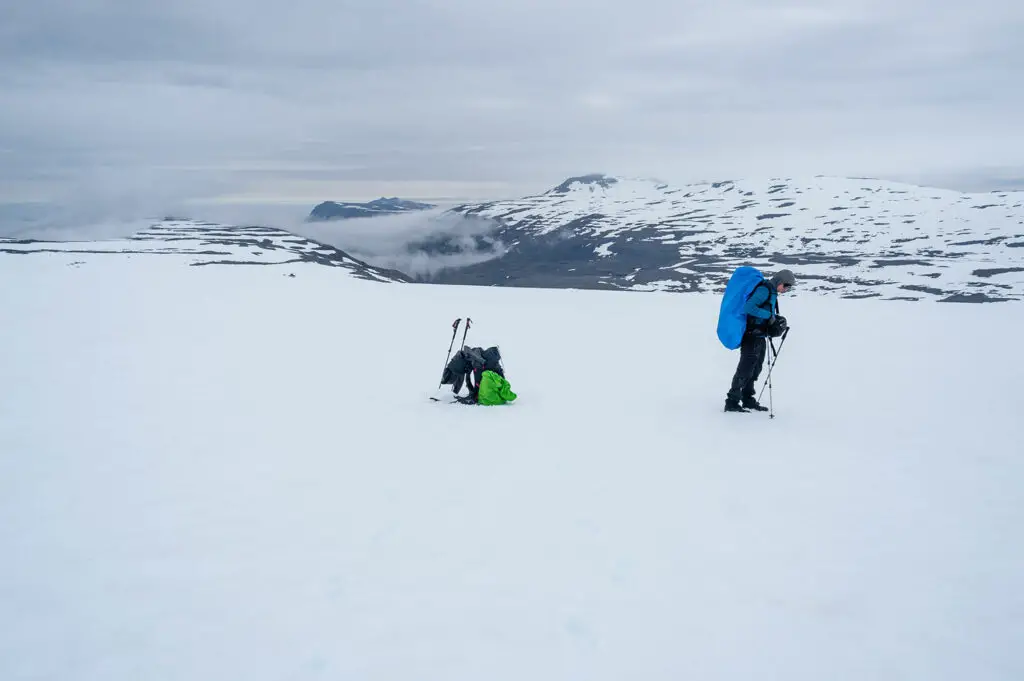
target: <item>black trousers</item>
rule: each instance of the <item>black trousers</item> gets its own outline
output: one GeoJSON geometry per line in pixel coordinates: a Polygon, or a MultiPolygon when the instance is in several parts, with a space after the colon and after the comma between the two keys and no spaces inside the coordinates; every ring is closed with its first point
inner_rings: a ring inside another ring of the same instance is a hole
{"type": "Polygon", "coordinates": [[[755,397],[756,383],[760,375],[766,354],[767,340],[763,335],[753,335],[748,333],[741,341],[739,361],[731,383],[731,387],[726,398],[731,401],[739,401],[745,397],[755,397]]]}

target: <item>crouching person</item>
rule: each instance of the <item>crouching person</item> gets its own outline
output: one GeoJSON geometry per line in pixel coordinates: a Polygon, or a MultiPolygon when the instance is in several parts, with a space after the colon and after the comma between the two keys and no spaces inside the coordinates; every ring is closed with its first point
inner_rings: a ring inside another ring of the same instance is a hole
{"type": "Polygon", "coordinates": [[[452,385],[452,390],[458,401],[464,404],[478,404],[488,406],[502,405],[513,401],[517,398],[504,374],[499,350],[496,346],[485,349],[467,346],[458,352],[449,363],[441,381],[452,385]],[[463,396],[459,394],[464,384],[469,394],[463,396]]]}

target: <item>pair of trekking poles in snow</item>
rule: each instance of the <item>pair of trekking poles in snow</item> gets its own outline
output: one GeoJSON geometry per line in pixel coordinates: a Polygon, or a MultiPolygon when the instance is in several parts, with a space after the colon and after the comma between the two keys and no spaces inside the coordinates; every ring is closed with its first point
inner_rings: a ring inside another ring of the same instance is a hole
{"type": "Polygon", "coordinates": [[[772,337],[767,338],[770,352],[770,359],[771,359],[765,381],[758,396],[758,402],[763,392],[766,386],[769,392],[769,418],[774,419],[773,405],[771,375],[774,365],[783,346],[790,329],[788,325],[783,332],[778,350],[775,348],[772,337]]]}
{"type": "MultiPolygon", "coordinates": [[[[443,385],[444,379],[443,373],[445,368],[447,368],[449,359],[454,345],[454,341],[460,324],[462,320],[461,318],[457,318],[452,324],[453,332],[451,341],[442,370],[442,379],[439,383],[438,390],[443,385]]],[[[465,347],[465,342],[468,331],[471,325],[471,318],[467,317],[466,320],[466,324],[463,337],[462,342],[460,347],[465,347]]]]}

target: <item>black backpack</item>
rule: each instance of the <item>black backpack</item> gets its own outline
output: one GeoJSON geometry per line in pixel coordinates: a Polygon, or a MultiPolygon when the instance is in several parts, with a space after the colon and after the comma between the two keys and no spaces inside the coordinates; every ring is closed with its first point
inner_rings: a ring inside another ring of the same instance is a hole
{"type": "Polygon", "coordinates": [[[443,372],[441,383],[452,385],[452,392],[458,395],[464,383],[475,398],[478,391],[483,372],[489,370],[505,377],[499,349],[495,346],[486,349],[465,346],[451,359],[443,372]]]}

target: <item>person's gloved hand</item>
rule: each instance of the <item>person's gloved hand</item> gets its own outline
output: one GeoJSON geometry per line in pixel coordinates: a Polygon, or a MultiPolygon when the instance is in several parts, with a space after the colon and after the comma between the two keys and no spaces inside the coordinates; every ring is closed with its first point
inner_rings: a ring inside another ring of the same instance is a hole
{"type": "Polygon", "coordinates": [[[787,327],[787,323],[786,318],[779,315],[773,317],[768,326],[767,333],[770,337],[780,337],[787,327]]]}

